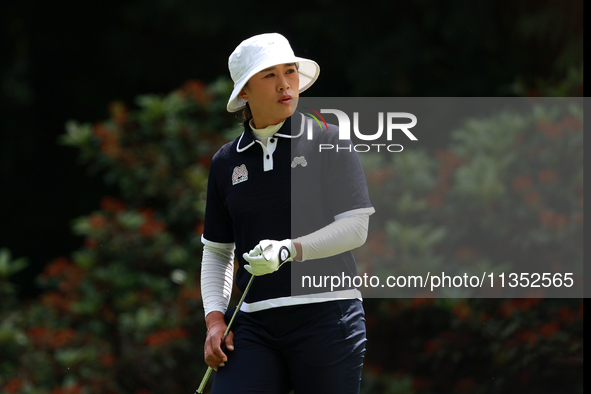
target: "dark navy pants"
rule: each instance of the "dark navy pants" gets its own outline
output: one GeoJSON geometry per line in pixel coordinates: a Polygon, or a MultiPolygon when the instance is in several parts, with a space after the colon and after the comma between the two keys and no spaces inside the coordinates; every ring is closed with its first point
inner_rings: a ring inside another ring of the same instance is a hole
{"type": "MultiPolygon", "coordinates": [[[[216,371],[211,394],[263,393],[268,394],[287,394],[293,389],[295,394],[359,394],[362,365],[365,349],[366,336],[364,311],[360,300],[340,300],[310,304],[282,307],[249,313],[239,312],[234,320],[233,327],[235,351],[225,351],[229,360],[216,371]]],[[[233,309],[226,311],[225,319],[228,323],[234,311],[233,309]]]]}

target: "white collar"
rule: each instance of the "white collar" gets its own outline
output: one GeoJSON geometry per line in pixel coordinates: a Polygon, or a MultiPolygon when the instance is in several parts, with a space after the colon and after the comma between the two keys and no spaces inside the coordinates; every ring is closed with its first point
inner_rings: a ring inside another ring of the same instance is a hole
{"type": "MultiPolygon", "coordinates": [[[[237,152],[243,152],[255,143],[254,137],[254,133],[249,133],[250,126],[250,122],[245,122],[245,129],[239,138],[236,148],[237,152]],[[241,146],[241,144],[246,144],[245,146],[241,146]],[[243,142],[243,138],[246,140],[243,142]]],[[[293,114],[295,115],[296,113],[301,116],[300,123],[300,129],[297,135],[284,134],[276,132],[273,135],[277,137],[292,138],[297,138],[301,136],[304,132],[305,118],[302,113],[297,112],[293,114]]],[[[291,116],[283,122],[278,130],[285,125],[285,121],[289,120],[294,121],[291,116]]],[[[286,126],[290,126],[289,124],[286,126]]]]}

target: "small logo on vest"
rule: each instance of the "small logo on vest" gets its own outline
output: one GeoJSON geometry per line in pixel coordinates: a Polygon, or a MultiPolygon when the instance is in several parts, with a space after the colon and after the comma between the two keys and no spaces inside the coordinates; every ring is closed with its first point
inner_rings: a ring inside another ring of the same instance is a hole
{"type": "Polygon", "coordinates": [[[291,164],[291,167],[294,168],[299,164],[303,167],[305,167],[307,166],[307,162],[304,156],[300,156],[294,158],[291,164]]]}
{"type": "Polygon", "coordinates": [[[246,181],[248,178],[248,172],[245,165],[243,164],[235,167],[233,171],[232,178],[232,184],[234,185],[241,182],[246,181]]]}

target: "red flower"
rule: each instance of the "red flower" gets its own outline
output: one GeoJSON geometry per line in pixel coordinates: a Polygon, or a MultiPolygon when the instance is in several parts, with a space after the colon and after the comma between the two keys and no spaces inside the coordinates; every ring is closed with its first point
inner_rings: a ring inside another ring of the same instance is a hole
{"type": "Polygon", "coordinates": [[[442,196],[446,194],[449,191],[450,187],[448,183],[443,181],[442,181],[435,187],[435,191],[440,195],[442,196]]]}
{"type": "Polygon", "coordinates": [[[99,243],[94,239],[87,237],[84,241],[84,246],[88,249],[95,249],[99,243]]]}
{"type": "Polygon", "coordinates": [[[201,299],[201,290],[198,288],[183,288],[179,293],[179,299],[182,300],[197,300],[201,299]]]}
{"type": "Polygon", "coordinates": [[[110,368],[114,365],[115,361],[115,356],[111,353],[107,353],[102,355],[99,357],[99,362],[106,368],[110,368]]]}
{"type": "Polygon", "coordinates": [[[569,130],[577,131],[581,129],[582,125],[581,126],[581,121],[575,116],[571,114],[567,115],[560,121],[560,125],[566,129],[571,129],[569,130]]]}
{"type": "Polygon", "coordinates": [[[150,334],[146,337],[145,342],[148,346],[155,347],[159,347],[165,344],[170,341],[187,337],[188,334],[186,330],[182,328],[175,328],[177,329],[164,330],[158,331],[154,333],[150,334]]]}
{"type": "Polygon", "coordinates": [[[366,180],[368,184],[377,185],[381,185],[389,179],[395,179],[395,173],[391,170],[387,168],[380,168],[375,170],[374,170],[367,173],[366,180]]]}
{"type": "Polygon", "coordinates": [[[524,141],[525,137],[523,133],[520,133],[516,135],[514,140],[513,143],[513,147],[515,147],[520,144],[524,141]]]}
{"type": "Polygon", "coordinates": [[[111,118],[115,123],[120,124],[124,124],[128,116],[129,112],[126,106],[123,102],[119,101],[116,101],[109,103],[108,108],[111,118]]]}
{"type": "Polygon", "coordinates": [[[555,217],[555,227],[559,229],[563,229],[566,225],[568,222],[568,218],[567,216],[563,214],[560,214],[555,217]]]}
{"type": "Polygon", "coordinates": [[[107,223],[107,221],[105,217],[99,214],[91,214],[89,217],[89,222],[90,226],[94,229],[99,229],[99,230],[105,227],[107,223]]]}
{"type": "Polygon", "coordinates": [[[211,157],[203,156],[202,156],[198,159],[198,163],[203,166],[207,169],[209,169],[211,164],[211,157]]]}
{"type": "Polygon", "coordinates": [[[74,339],[75,339],[77,334],[75,330],[71,329],[60,329],[54,330],[46,327],[38,326],[30,328],[26,331],[27,335],[36,347],[44,348],[57,349],[66,346],[74,339]]]}
{"type": "Polygon", "coordinates": [[[471,312],[470,308],[467,305],[459,303],[453,307],[452,312],[453,314],[461,320],[465,320],[469,317],[471,312]]]}
{"type": "Polygon", "coordinates": [[[165,222],[158,220],[154,218],[156,212],[151,208],[142,208],[138,210],[144,217],[144,223],[139,229],[140,234],[146,237],[151,237],[158,233],[165,231],[167,227],[165,222]]]}
{"type": "Polygon", "coordinates": [[[143,215],[146,220],[150,220],[154,218],[155,213],[154,209],[147,207],[142,208],[138,209],[138,212],[143,215]]]}
{"type": "Polygon", "coordinates": [[[460,166],[464,162],[456,155],[450,150],[441,150],[439,149],[435,151],[435,157],[441,162],[441,166],[439,170],[439,176],[441,181],[444,182],[452,175],[456,168],[460,166]]]}
{"type": "Polygon", "coordinates": [[[470,260],[474,259],[477,255],[477,252],[472,248],[465,246],[461,246],[456,252],[456,258],[460,260],[470,260]]]}
{"type": "Polygon", "coordinates": [[[119,141],[119,137],[113,131],[109,129],[103,124],[98,123],[94,125],[93,130],[94,134],[101,140],[101,150],[104,154],[113,158],[118,158],[121,152],[119,141]]]}
{"type": "Polygon", "coordinates": [[[109,307],[105,306],[104,305],[101,309],[101,311],[103,315],[103,317],[107,322],[112,324],[112,323],[116,322],[117,318],[116,316],[109,307]]]}
{"type": "Polygon", "coordinates": [[[46,265],[42,274],[43,276],[50,277],[61,276],[67,269],[71,263],[67,258],[63,257],[59,257],[51,262],[50,264],[46,265]]]}
{"type": "Polygon", "coordinates": [[[530,158],[535,158],[543,151],[540,149],[533,148],[528,150],[528,154],[530,158]]]}
{"type": "Polygon", "coordinates": [[[434,209],[438,208],[443,205],[443,197],[436,193],[433,193],[426,197],[426,200],[429,206],[434,209]]]}
{"type": "Polygon", "coordinates": [[[434,303],[435,299],[433,298],[414,298],[411,303],[410,306],[412,309],[425,305],[431,305],[434,303]]]}
{"type": "Polygon", "coordinates": [[[59,292],[47,292],[49,293],[41,294],[40,299],[41,303],[49,308],[54,309],[61,312],[70,312],[70,306],[72,299],[59,292]]]}
{"type": "Polygon", "coordinates": [[[377,256],[383,256],[384,252],[384,248],[385,238],[386,235],[384,231],[377,231],[379,232],[374,232],[369,235],[366,244],[368,249],[372,255],[377,256]]]}
{"type": "Polygon", "coordinates": [[[50,393],[53,394],[79,394],[82,392],[82,388],[79,384],[75,384],[75,385],[64,388],[60,387],[54,388],[54,390],[50,393]]]}
{"type": "Polygon", "coordinates": [[[382,374],[383,372],[383,366],[378,364],[379,365],[373,365],[371,368],[371,373],[376,376],[378,376],[382,374]]]}
{"type": "Polygon", "coordinates": [[[547,121],[540,121],[537,125],[537,130],[543,134],[551,138],[558,138],[562,137],[563,131],[562,133],[562,129],[559,125],[551,123],[547,121]]]}
{"type": "Polygon", "coordinates": [[[572,310],[567,306],[559,309],[558,314],[559,317],[561,321],[567,323],[571,323],[576,320],[576,316],[572,310]]]}
{"type": "Polygon", "coordinates": [[[552,229],[556,229],[560,230],[564,228],[568,222],[568,217],[563,214],[558,214],[552,211],[542,211],[539,215],[539,219],[541,226],[552,229]]]}
{"type": "Polygon", "coordinates": [[[152,220],[147,220],[139,229],[140,234],[145,237],[151,237],[159,233],[163,232],[166,228],[166,224],[162,221],[152,220]]]}
{"type": "Polygon", "coordinates": [[[533,346],[537,341],[538,337],[537,333],[534,332],[529,330],[522,330],[519,334],[518,332],[518,337],[522,343],[527,343],[531,346],[533,346]]]}
{"type": "Polygon", "coordinates": [[[511,302],[504,302],[499,309],[500,312],[502,316],[507,317],[509,317],[517,310],[511,302]]]}
{"type": "Polygon", "coordinates": [[[560,331],[559,327],[557,322],[553,322],[545,324],[541,327],[539,331],[541,336],[548,338],[553,337],[554,335],[560,331]]]}
{"type": "Polygon", "coordinates": [[[425,351],[427,354],[431,354],[437,352],[441,347],[441,346],[439,342],[433,339],[432,339],[425,341],[425,351]]]}
{"type": "Polygon", "coordinates": [[[109,133],[108,129],[101,123],[96,123],[95,125],[94,123],[92,130],[95,135],[101,140],[105,138],[105,135],[109,133]]]}
{"type": "Polygon", "coordinates": [[[117,213],[125,209],[126,205],[122,202],[119,200],[112,197],[105,196],[101,201],[100,205],[101,209],[108,212],[117,213]]]}
{"type": "Polygon", "coordinates": [[[538,177],[540,183],[553,183],[557,181],[558,180],[558,176],[555,170],[547,169],[539,172],[538,177]]]}
{"type": "Polygon", "coordinates": [[[198,80],[190,80],[185,83],[180,89],[180,93],[183,98],[195,100],[197,102],[206,104],[211,101],[212,97],[205,89],[205,85],[202,81],[198,80]]]}
{"type": "Polygon", "coordinates": [[[500,310],[501,314],[506,317],[511,316],[514,312],[519,311],[527,311],[540,302],[541,298],[525,298],[523,299],[512,299],[508,301],[501,305],[500,310]]]}
{"type": "Polygon", "coordinates": [[[76,336],[76,331],[72,329],[59,329],[54,332],[51,344],[51,347],[55,348],[55,349],[64,347],[72,341],[76,336]]]}
{"type": "Polygon", "coordinates": [[[86,272],[64,257],[60,257],[46,266],[41,276],[43,278],[49,278],[56,277],[61,278],[60,285],[60,290],[65,292],[70,291],[73,287],[77,287],[85,277],[86,272]]]}
{"type": "Polygon", "coordinates": [[[553,222],[554,214],[552,211],[541,211],[539,215],[539,221],[543,228],[544,227],[549,227],[551,226],[553,222]]]}
{"type": "Polygon", "coordinates": [[[153,297],[153,293],[152,289],[148,288],[139,289],[136,293],[138,297],[141,301],[143,303],[147,303],[151,301],[153,297]]]}
{"type": "Polygon", "coordinates": [[[10,394],[14,394],[18,392],[21,388],[23,385],[23,380],[19,379],[12,379],[7,382],[4,388],[5,391],[10,394]]]}
{"type": "Polygon", "coordinates": [[[515,178],[512,183],[512,187],[514,191],[519,191],[524,190],[526,191],[531,189],[533,185],[533,181],[531,177],[527,176],[516,178],[515,178]]]}
{"type": "Polygon", "coordinates": [[[48,343],[50,339],[51,333],[50,329],[40,326],[30,328],[26,332],[27,336],[30,338],[35,346],[44,346],[48,343]]]}
{"type": "Polygon", "coordinates": [[[540,201],[540,194],[536,192],[530,192],[523,197],[524,202],[528,205],[532,205],[540,201]]]}

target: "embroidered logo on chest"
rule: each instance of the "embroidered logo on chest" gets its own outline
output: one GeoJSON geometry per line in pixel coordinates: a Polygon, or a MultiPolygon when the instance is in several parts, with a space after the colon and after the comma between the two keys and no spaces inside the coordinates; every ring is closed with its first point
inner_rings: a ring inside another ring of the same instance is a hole
{"type": "Polygon", "coordinates": [[[248,172],[245,165],[243,164],[235,167],[232,174],[232,184],[234,185],[241,182],[246,181],[248,178],[248,172]]]}
{"type": "Polygon", "coordinates": [[[302,167],[306,167],[307,166],[307,162],[304,156],[300,156],[294,158],[291,164],[292,169],[293,168],[297,167],[298,164],[302,166],[302,167]]]}

